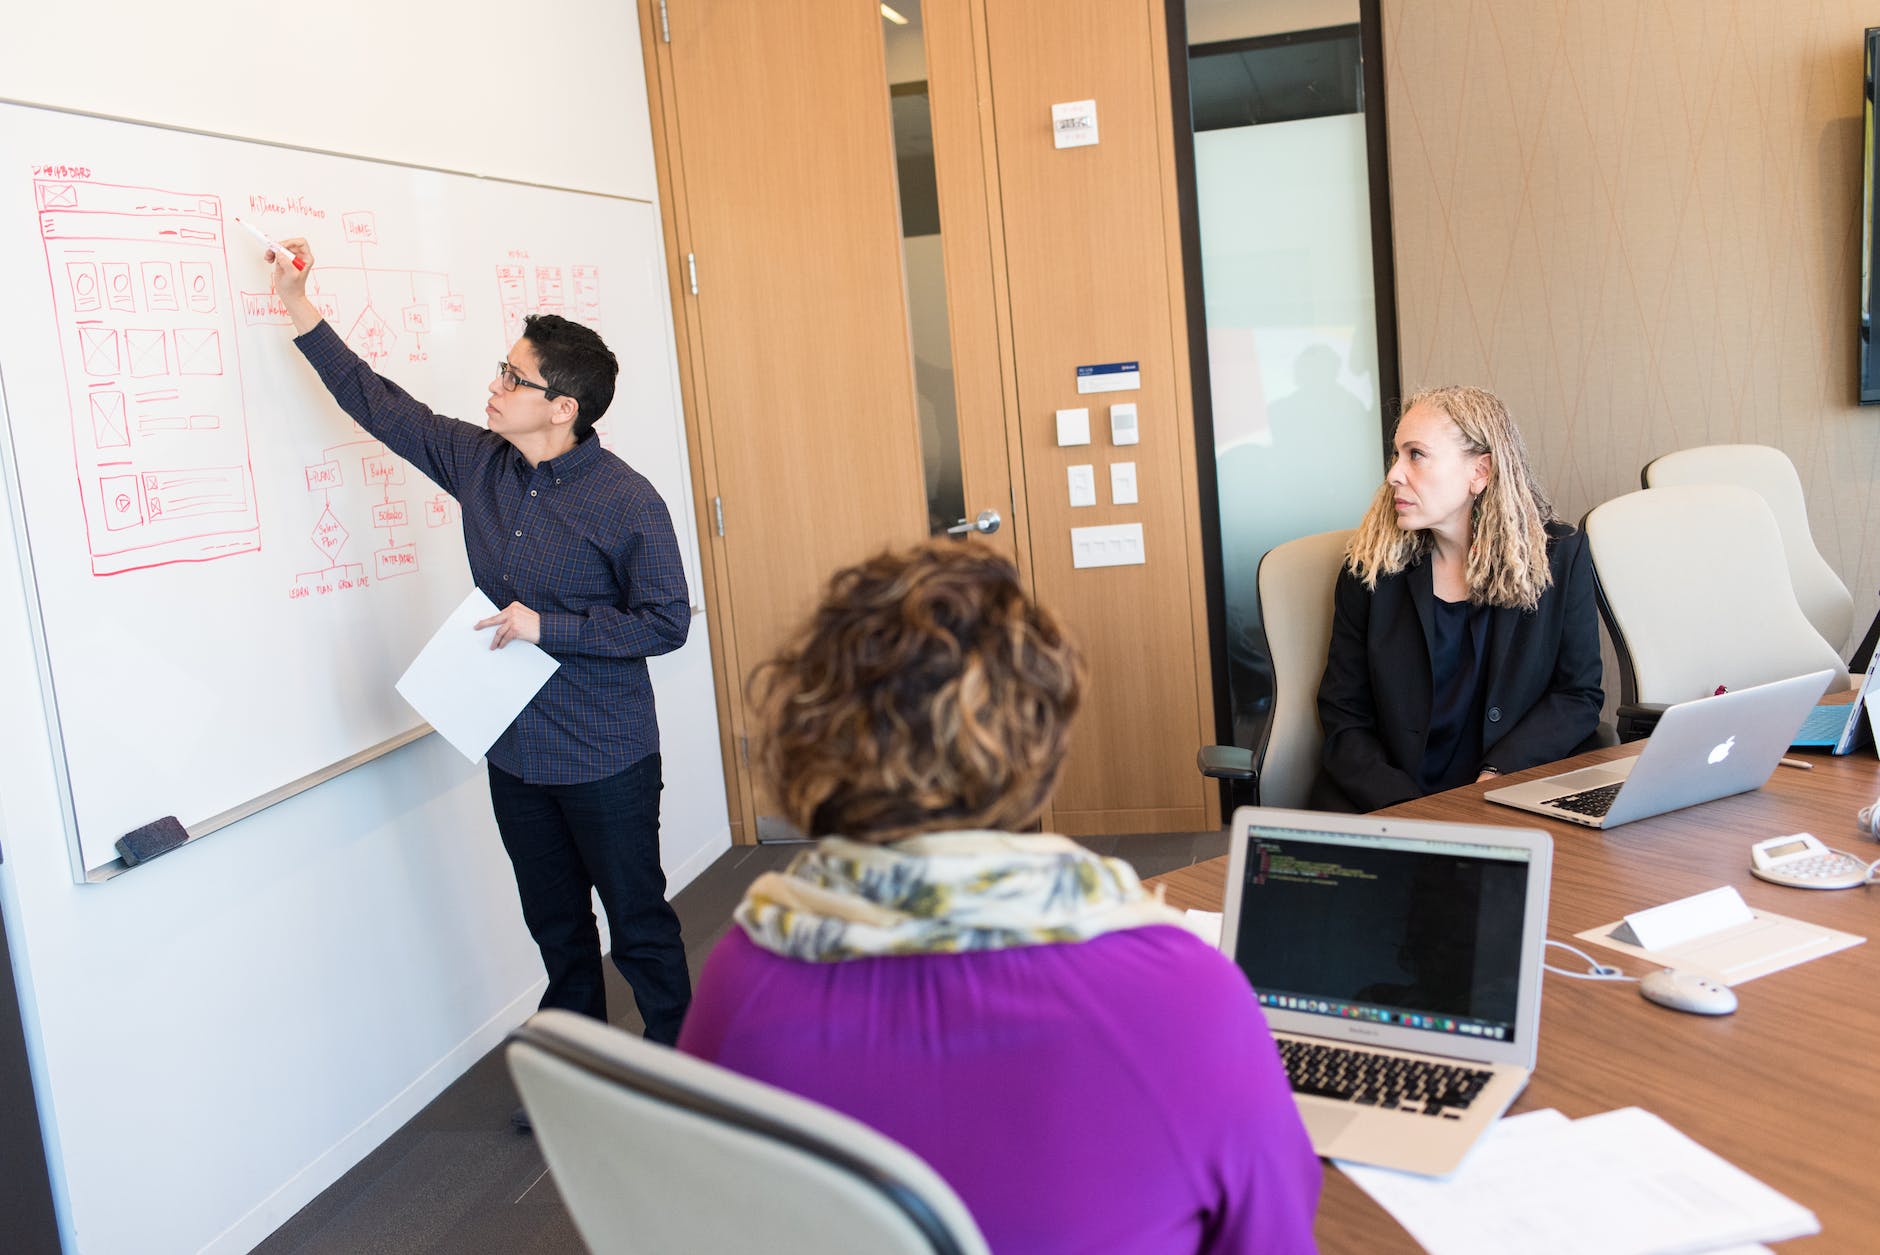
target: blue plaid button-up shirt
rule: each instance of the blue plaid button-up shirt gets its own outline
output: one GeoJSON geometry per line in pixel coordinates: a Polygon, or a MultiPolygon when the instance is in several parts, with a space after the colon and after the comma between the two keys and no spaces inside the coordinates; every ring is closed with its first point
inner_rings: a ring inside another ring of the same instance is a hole
{"type": "Polygon", "coordinates": [[[659,748],[654,698],[645,658],[678,649],[690,630],[689,598],[677,542],[666,505],[651,483],[590,436],[566,454],[532,467],[508,441],[476,424],[440,416],[374,371],[323,321],[295,342],[342,409],[370,433],[459,501],[472,579],[499,608],[518,601],[541,615],[541,646],[562,665],[487,753],[490,763],[533,784],[585,783],[611,776],[659,748]]]}

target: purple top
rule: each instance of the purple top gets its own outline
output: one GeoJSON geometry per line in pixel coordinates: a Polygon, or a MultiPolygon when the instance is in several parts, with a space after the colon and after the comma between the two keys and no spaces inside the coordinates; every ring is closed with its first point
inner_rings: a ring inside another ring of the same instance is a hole
{"type": "Polygon", "coordinates": [[[828,1105],[889,1135],[919,1155],[956,1189],[998,1255],[1101,1251],[1109,1255],[1311,1251],[1320,1173],[1256,998],[1232,962],[1180,927],[1159,926],[1105,934],[1090,941],[999,950],[810,963],[762,951],[736,926],[710,955],[678,1043],[681,1050],[828,1105]]]}

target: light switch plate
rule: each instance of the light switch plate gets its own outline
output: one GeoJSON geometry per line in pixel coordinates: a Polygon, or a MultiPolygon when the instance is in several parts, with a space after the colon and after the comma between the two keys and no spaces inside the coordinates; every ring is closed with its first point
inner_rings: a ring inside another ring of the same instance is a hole
{"type": "Polygon", "coordinates": [[[1110,463],[1111,493],[1112,503],[1117,505],[1136,504],[1138,500],[1136,465],[1133,461],[1110,463]]]}
{"type": "Polygon", "coordinates": [[[1138,411],[1136,402],[1112,404],[1109,408],[1112,444],[1119,446],[1136,445],[1139,441],[1138,411]]]}
{"type": "Polygon", "coordinates": [[[1088,407],[1056,410],[1057,444],[1061,447],[1091,444],[1088,407]]]}
{"type": "Polygon", "coordinates": [[[1094,468],[1090,463],[1068,466],[1069,505],[1073,508],[1095,506],[1097,502],[1095,484],[1094,468]]]}
{"type": "Polygon", "coordinates": [[[1074,568],[1084,568],[1145,564],[1142,523],[1071,528],[1074,568]]]}

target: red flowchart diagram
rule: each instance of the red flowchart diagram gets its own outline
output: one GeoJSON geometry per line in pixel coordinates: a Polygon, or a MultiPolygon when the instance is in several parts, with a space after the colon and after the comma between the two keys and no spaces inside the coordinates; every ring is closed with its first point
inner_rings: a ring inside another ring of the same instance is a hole
{"type": "MultiPolygon", "coordinates": [[[[364,438],[323,449],[323,461],[305,466],[306,492],[319,495],[320,507],[308,539],[325,561],[325,566],[298,573],[288,595],[290,599],[325,596],[416,573],[421,567],[416,543],[401,539],[400,529],[413,529],[408,501],[392,497],[392,489],[407,485],[406,464],[375,439],[364,438]],[[347,559],[352,534],[334,511],[334,493],[352,487],[351,477],[356,474],[359,487],[379,489],[378,499],[370,504],[370,527],[384,534],[379,547],[371,551],[372,571],[368,574],[364,563],[347,559]]],[[[426,527],[448,526],[458,518],[456,501],[439,491],[422,503],[426,527]]]]}
{"type": "Polygon", "coordinates": [[[207,561],[259,550],[261,537],[222,227],[220,197],[67,178],[37,178],[33,187],[64,368],[77,484],[93,574],[103,576],[175,563],[207,561]]]}

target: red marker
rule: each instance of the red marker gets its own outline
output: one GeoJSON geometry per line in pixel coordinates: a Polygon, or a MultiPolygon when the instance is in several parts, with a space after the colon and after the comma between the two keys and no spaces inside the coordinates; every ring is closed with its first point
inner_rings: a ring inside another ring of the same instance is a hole
{"type": "Polygon", "coordinates": [[[231,220],[246,230],[268,249],[291,260],[296,270],[306,269],[304,260],[260,231],[238,217],[231,220]]]}

